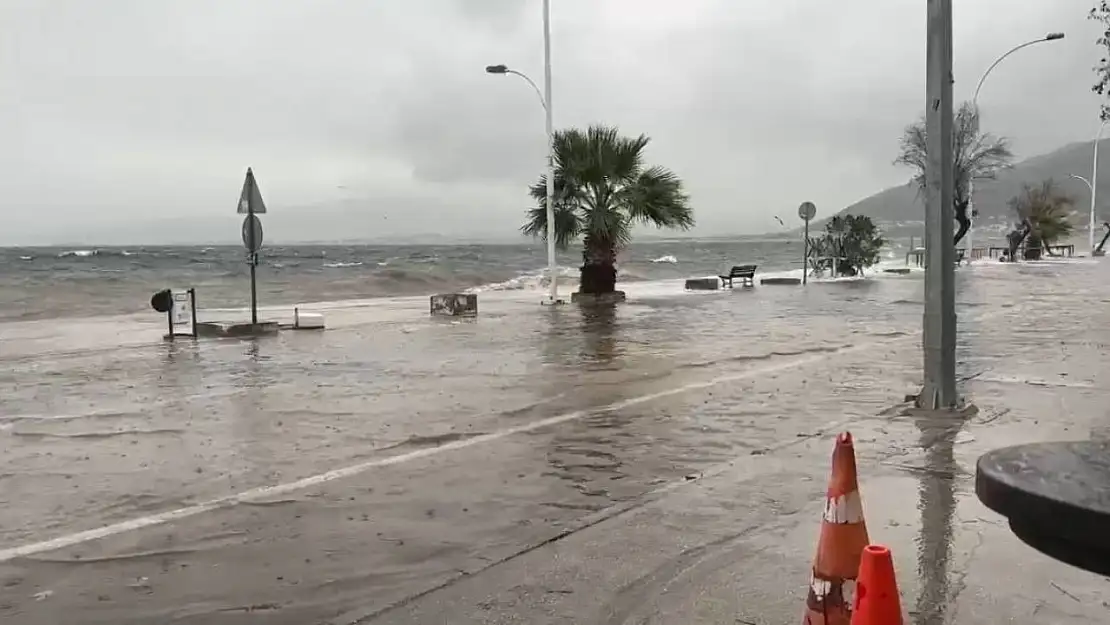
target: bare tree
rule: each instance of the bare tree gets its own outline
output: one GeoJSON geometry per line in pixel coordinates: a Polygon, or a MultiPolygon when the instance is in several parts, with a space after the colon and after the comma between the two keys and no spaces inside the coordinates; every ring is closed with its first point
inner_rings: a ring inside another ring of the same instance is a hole
{"type": "MultiPolygon", "coordinates": [[[[955,172],[953,202],[956,220],[959,226],[953,244],[958,244],[972,224],[967,216],[970,199],[969,184],[971,180],[994,179],[998,171],[1009,167],[1013,158],[1008,139],[979,131],[979,112],[972,103],[964,102],[954,114],[953,134],[954,168],[955,172]]],[[[900,143],[900,154],[894,163],[913,168],[916,172],[910,184],[916,184],[920,193],[925,193],[925,173],[927,162],[926,124],[923,116],[919,121],[906,127],[900,143]]]]}

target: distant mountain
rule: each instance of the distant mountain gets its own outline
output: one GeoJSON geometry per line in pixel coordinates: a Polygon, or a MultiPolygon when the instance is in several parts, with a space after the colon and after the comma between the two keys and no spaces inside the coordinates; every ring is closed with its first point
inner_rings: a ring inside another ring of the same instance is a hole
{"type": "MultiPolygon", "coordinates": [[[[1093,142],[1089,141],[1069,144],[1052,152],[1026,159],[999,173],[996,180],[977,181],[974,190],[975,205],[979,212],[979,226],[992,226],[990,230],[1000,232],[1015,219],[1008,205],[1010,199],[1020,193],[1023,184],[1036,185],[1049,178],[1054,179],[1061,190],[1070,193],[1076,200],[1077,225],[1086,224],[1086,217],[1089,213],[1090,192],[1083,182],[1069,178],[1073,174],[1089,179],[1091,175],[1093,142]]],[[[908,229],[920,229],[924,219],[924,207],[916,186],[908,183],[901,186],[890,188],[852,204],[837,214],[847,213],[867,215],[886,227],[902,226],[908,229]]],[[[1098,180],[1099,220],[1110,217],[1110,211],[1104,208],[1110,201],[1110,170],[1100,167],[1102,175],[1098,180]]],[[[1106,166],[1110,166],[1110,138],[1100,141],[1100,150],[1106,166]]],[[[907,170],[907,180],[912,173],[907,170]]]]}

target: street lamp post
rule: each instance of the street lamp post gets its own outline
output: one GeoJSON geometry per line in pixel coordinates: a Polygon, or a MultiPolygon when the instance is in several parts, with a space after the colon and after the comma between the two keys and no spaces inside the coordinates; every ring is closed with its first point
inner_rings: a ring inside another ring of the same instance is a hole
{"type": "Polygon", "coordinates": [[[546,181],[546,211],[547,229],[546,238],[550,286],[549,303],[554,304],[559,303],[558,294],[558,278],[555,249],[554,186],[554,140],[552,102],[552,87],[550,25],[550,0],[543,0],[542,6],[543,10],[544,50],[545,65],[544,88],[543,93],[533,80],[523,73],[509,68],[505,64],[486,66],[486,72],[492,74],[513,74],[523,79],[535,90],[545,112],[545,125],[548,150],[546,181]]]}
{"type": "MultiPolygon", "coordinates": [[[[1024,48],[1041,43],[1065,39],[1065,34],[1061,32],[1054,32],[1037,39],[1023,43],[1009,50],[994,61],[982,75],[975,89],[972,105],[975,116],[975,131],[978,132],[979,126],[979,119],[978,98],[983,85],[986,79],[990,74],[1002,61],[1015,52],[1024,48]]],[[[974,174],[969,170],[968,175],[968,218],[971,225],[967,231],[968,251],[967,257],[970,262],[973,257],[974,250],[973,241],[973,230],[974,220],[977,215],[974,205],[974,174]]]]}
{"type": "Polygon", "coordinates": [[[1103,121],[1100,125],[1094,141],[1093,151],[1092,170],[1090,181],[1088,182],[1091,192],[1089,219],[1089,248],[1092,256],[1095,248],[1096,206],[1097,192],[1098,170],[1099,144],[1108,121],[1103,121]]]}

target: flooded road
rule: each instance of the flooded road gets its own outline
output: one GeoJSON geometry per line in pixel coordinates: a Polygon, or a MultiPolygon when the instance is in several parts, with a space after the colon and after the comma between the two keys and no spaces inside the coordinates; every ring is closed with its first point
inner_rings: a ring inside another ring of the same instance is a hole
{"type": "Polygon", "coordinates": [[[696,295],[649,288],[612,310],[541,309],[522,295],[488,297],[475,323],[428,320],[424,298],[325,306],[331,330],[257,340],[160,343],[158,318],[105,318],[58,330],[35,322],[3,325],[0,432],[0,615],[6,623],[675,623],[794,622],[801,613],[834,434],[844,427],[856,433],[865,508],[872,537],[894,549],[906,606],[917,623],[995,623],[1000,614],[1025,622],[1104,622],[1110,612],[1089,597],[1108,596],[1102,582],[1028,550],[974,500],[970,479],[978,453],[1012,442],[1105,435],[1108,419],[1110,289],[1104,264],[1078,261],[1010,266],[985,264],[960,272],[961,377],[979,412],[957,421],[904,413],[898,403],[920,385],[921,276],[696,295]]]}

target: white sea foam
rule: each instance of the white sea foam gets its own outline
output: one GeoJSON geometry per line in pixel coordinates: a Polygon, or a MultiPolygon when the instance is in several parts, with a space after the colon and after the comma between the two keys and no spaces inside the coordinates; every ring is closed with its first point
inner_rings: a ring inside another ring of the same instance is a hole
{"type": "MultiPolygon", "coordinates": [[[[496,291],[541,291],[547,288],[550,283],[547,270],[543,268],[526,272],[510,279],[469,288],[467,292],[476,293],[496,291]]],[[[560,284],[565,284],[567,280],[577,280],[579,275],[579,269],[575,267],[559,266],[557,270],[560,284]]]]}

